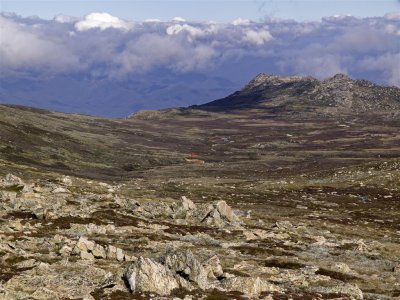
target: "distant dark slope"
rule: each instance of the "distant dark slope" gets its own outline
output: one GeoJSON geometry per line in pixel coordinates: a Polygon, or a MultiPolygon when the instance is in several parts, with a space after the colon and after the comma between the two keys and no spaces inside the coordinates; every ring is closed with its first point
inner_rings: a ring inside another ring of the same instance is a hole
{"type": "Polygon", "coordinates": [[[156,109],[169,107],[184,106],[200,103],[225,96],[237,87],[238,83],[228,81],[218,77],[213,77],[197,74],[180,75],[165,71],[160,71],[154,74],[134,76],[125,80],[109,79],[92,79],[82,75],[68,75],[45,79],[37,78],[33,75],[28,79],[18,79],[5,77],[0,75],[0,103],[6,103],[37,107],[69,113],[77,113],[108,117],[127,117],[131,112],[147,109],[156,109]]]}
{"type": "Polygon", "coordinates": [[[257,108],[263,108],[272,112],[302,112],[307,111],[330,112],[353,113],[400,110],[400,89],[396,87],[389,87],[379,86],[364,80],[353,80],[343,74],[338,74],[333,77],[326,80],[322,81],[309,77],[283,77],[260,74],[240,91],[234,93],[228,97],[197,106],[192,106],[191,108],[208,110],[209,111],[227,111],[257,108]]]}

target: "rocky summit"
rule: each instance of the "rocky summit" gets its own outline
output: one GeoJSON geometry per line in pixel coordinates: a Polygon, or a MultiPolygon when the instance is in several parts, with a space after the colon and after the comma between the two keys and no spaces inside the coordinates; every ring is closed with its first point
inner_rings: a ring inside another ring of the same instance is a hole
{"type": "Polygon", "coordinates": [[[225,98],[200,106],[137,113],[126,119],[110,119],[53,112],[20,106],[0,105],[0,299],[83,299],[87,300],[154,299],[263,299],[268,300],[354,299],[377,300],[400,299],[400,89],[348,78],[340,74],[323,81],[312,78],[275,76],[260,74],[240,91],[225,98]]]}
{"type": "Polygon", "coordinates": [[[289,113],[300,113],[308,116],[311,112],[323,114],[347,113],[362,113],[368,111],[388,111],[395,110],[400,108],[400,95],[399,88],[393,87],[383,87],[364,80],[353,80],[343,74],[338,74],[332,77],[322,81],[309,77],[290,76],[286,77],[275,76],[264,74],[260,74],[241,90],[223,99],[218,100],[199,106],[204,109],[231,110],[247,108],[261,108],[289,113]]]}

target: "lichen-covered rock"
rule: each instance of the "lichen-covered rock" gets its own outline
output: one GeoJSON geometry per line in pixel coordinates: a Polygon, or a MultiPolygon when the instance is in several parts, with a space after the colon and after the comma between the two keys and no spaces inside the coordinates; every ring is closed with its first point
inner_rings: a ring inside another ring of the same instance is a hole
{"type": "Polygon", "coordinates": [[[130,290],[134,293],[141,292],[152,292],[162,296],[168,296],[175,289],[179,287],[178,281],[174,278],[173,274],[170,270],[160,263],[148,258],[139,257],[136,263],[130,266],[124,276],[127,281],[129,285],[130,290]]]}
{"type": "Polygon", "coordinates": [[[230,206],[224,201],[219,201],[213,205],[209,207],[207,212],[203,218],[202,221],[208,224],[213,224],[219,226],[221,226],[227,224],[234,224],[238,223],[239,219],[230,206]]]}
{"type": "Polygon", "coordinates": [[[193,201],[192,201],[185,196],[182,196],[181,199],[181,204],[183,209],[186,210],[195,210],[196,208],[196,206],[193,201]]]}
{"type": "Polygon", "coordinates": [[[108,245],[107,250],[107,251],[106,255],[108,259],[117,259],[117,249],[116,247],[112,245],[108,245]]]}
{"type": "Polygon", "coordinates": [[[203,265],[207,273],[208,278],[214,279],[222,276],[223,274],[224,273],[221,265],[218,256],[214,255],[214,256],[207,260],[203,265]]]}
{"type": "Polygon", "coordinates": [[[24,188],[25,184],[22,179],[12,174],[7,174],[4,178],[0,179],[0,188],[14,190],[21,190],[24,188]]]}
{"type": "Polygon", "coordinates": [[[186,250],[188,251],[174,253],[165,257],[165,266],[170,269],[173,273],[177,274],[187,280],[195,283],[202,289],[206,289],[208,285],[208,274],[202,264],[197,259],[190,250],[186,250]]]}
{"type": "Polygon", "coordinates": [[[93,241],[89,241],[86,237],[80,237],[80,238],[77,243],[76,246],[79,250],[84,251],[92,251],[95,247],[95,243],[93,241]]]}
{"type": "Polygon", "coordinates": [[[84,251],[81,251],[80,254],[81,259],[86,260],[93,260],[95,259],[92,253],[84,251]]]}
{"type": "Polygon", "coordinates": [[[97,243],[92,251],[93,256],[96,258],[101,258],[105,259],[106,257],[106,252],[103,246],[102,246],[98,244],[97,243]]]}
{"type": "Polygon", "coordinates": [[[230,206],[224,201],[218,201],[215,206],[219,213],[222,218],[227,220],[229,222],[233,222],[237,220],[237,217],[230,206]]]}

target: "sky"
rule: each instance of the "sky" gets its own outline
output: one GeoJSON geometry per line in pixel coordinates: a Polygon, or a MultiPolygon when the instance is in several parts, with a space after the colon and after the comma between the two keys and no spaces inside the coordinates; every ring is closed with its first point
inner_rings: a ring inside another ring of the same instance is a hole
{"type": "Polygon", "coordinates": [[[15,103],[72,112],[94,113],[107,116],[125,116],[138,109],[152,109],[200,104],[223,97],[241,88],[259,73],[287,76],[291,75],[310,76],[323,80],[341,72],[355,79],[365,79],[378,84],[400,87],[400,1],[329,0],[223,1],[150,1],[66,1],[0,0],[1,7],[0,20],[0,102],[15,103]]]}
{"type": "Polygon", "coordinates": [[[212,1],[206,0],[182,0],[178,1],[160,0],[115,0],[111,1],[77,0],[64,1],[60,0],[48,0],[44,1],[28,0],[0,0],[1,12],[14,12],[22,16],[36,16],[46,19],[50,19],[59,14],[82,17],[92,12],[105,12],[124,19],[142,21],[146,19],[155,18],[165,21],[170,20],[175,17],[181,17],[193,21],[230,21],[240,17],[256,21],[262,21],[268,18],[275,18],[292,19],[300,21],[309,20],[318,20],[325,16],[342,15],[352,15],[358,17],[365,17],[382,16],[388,12],[400,11],[400,0],[268,0],[264,1],[260,0],[216,0],[212,1]]]}

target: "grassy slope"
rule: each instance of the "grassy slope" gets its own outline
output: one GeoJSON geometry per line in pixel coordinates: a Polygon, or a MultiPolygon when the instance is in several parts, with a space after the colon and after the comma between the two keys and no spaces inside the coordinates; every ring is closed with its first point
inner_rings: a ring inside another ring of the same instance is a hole
{"type": "Polygon", "coordinates": [[[387,118],[385,114],[376,114],[334,117],[323,117],[306,120],[303,115],[286,117],[274,115],[261,109],[244,110],[239,113],[212,113],[199,110],[171,111],[149,119],[142,115],[127,120],[117,119],[102,119],[94,117],[57,113],[21,107],[1,105],[0,114],[0,149],[2,168],[1,173],[26,168],[40,175],[43,171],[71,174],[87,177],[117,180],[146,175],[175,177],[196,176],[223,176],[251,180],[297,176],[303,173],[319,171],[368,163],[377,163],[398,158],[400,151],[400,120],[387,118]],[[200,165],[184,161],[192,152],[196,152],[199,158],[207,163],[200,165]]]}

